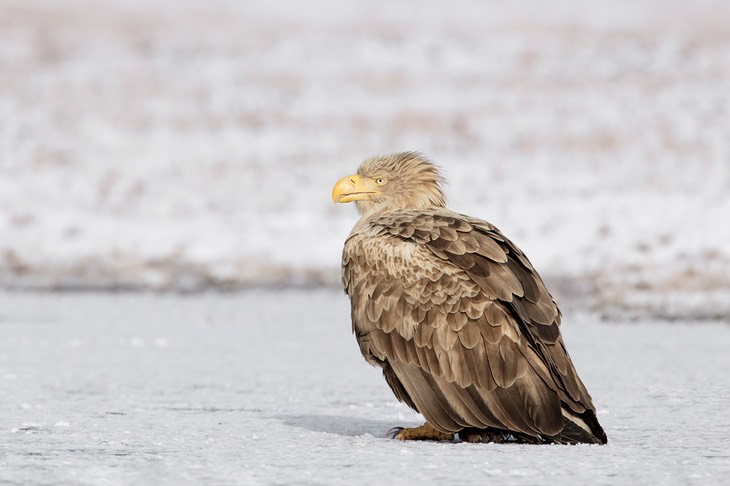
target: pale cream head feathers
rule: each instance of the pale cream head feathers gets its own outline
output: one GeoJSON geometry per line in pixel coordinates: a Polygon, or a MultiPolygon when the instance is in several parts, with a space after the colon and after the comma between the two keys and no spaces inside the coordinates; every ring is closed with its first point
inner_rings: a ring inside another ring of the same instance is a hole
{"type": "Polygon", "coordinates": [[[418,210],[444,207],[446,202],[443,190],[444,180],[436,166],[420,153],[412,152],[401,152],[367,159],[361,165],[356,174],[342,178],[334,187],[332,196],[335,203],[356,202],[359,212],[364,216],[395,210],[411,209],[418,210]]]}

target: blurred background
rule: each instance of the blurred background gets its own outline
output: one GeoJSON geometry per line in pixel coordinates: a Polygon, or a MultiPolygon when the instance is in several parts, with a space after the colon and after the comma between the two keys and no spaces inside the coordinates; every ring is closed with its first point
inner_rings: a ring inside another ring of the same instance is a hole
{"type": "Polygon", "coordinates": [[[421,3],[377,0],[246,2],[232,1],[0,0],[0,287],[24,290],[141,290],[182,292],[273,287],[338,286],[341,245],[357,218],[354,207],[332,205],[331,186],[369,156],[400,150],[424,151],[445,170],[451,209],[490,220],[525,251],[563,304],[586,307],[610,315],[730,319],[730,3],[722,1],[628,0],[609,2],[508,2],[473,0],[421,3]]]}

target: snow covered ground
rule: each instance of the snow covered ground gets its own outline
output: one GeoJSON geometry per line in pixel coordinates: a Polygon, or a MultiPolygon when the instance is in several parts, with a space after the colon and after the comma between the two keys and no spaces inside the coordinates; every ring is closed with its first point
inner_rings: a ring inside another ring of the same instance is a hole
{"type": "Polygon", "coordinates": [[[198,291],[192,294],[0,293],[0,484],[485,484],[720,484],[730,476],[730,354],[730,3],[720,0],[618,0],[614,2],[457,0],[446,3],[374,0],[245,2],[230,0],[0,0],[0,288],[27,290],[113,290],[198,291]],[[353,207],[335,207],[330,200],[331,185],[370,155],[402,150],[423,150],[442,166],[449,181],[450,207],[494,222],[528,254],[565,310],[563,331],[571,354],[595,401],[610,441],[607,446],[544,447],[396,442],[381,438],[391,426],[417,424],[418,416],[396,402],[378,372],[365,364],[350,333],[348,304],[339,287],[339,251],[356,218],[353,207]]]}
{"type": "Polygon", "coordinates": [[[424,151],[443,166],[450,183],[451,208],[491,220],[522,247],[557,291],[603,313],[727,319],[730,307],[730,5],[722,1],[506,2],[470,0],[418,5],[403,1],[282,2],[93,0],[0,0],[0,286],[24,289],[117,288],[192,290],[270,285],[337,285],[340,247],[355,218],[352,208],[331,205],[331,185],[370,155],[406,149],[424,151]]]}
{"type": "Polygon", "coordinates": [[[331,290],[303,291],[256,291],[227,295],[163,296],[91,294],[0,294],[0,484],[245,484],[551,484],[584,485],[648,484],[665,485],[723,484],[730,473],[730,389],[726,375],[730,365],[730,326],[703,322],[675,323],[649,321],[630,325],[601,320],[590,314],[567,314],[562,331],[576,366],[593,396],[610,443],[606,446],[533,446],[430,443],[403,443],[382,437],[391,426],[418,423],[419,417],[395,400],[378,371],[365,363],[350,332],[347,297],[331,290]]]}

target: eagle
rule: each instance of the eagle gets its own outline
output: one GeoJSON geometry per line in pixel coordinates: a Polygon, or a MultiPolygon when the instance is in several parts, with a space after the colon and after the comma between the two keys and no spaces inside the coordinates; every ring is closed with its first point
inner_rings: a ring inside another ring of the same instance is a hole
{"type": "Polygon", "coordinates": [[[403,152],[370,158],[362,162],[356,174],[337,181],[331,194],[335,203],[355,202],[361,216],[347,238],[342,255],[342,280],[351,304],[352,329],[365,360],[380,368],[395,397],[425,417],[425,425],[411,428],[394,427],[387,436],[402,440],[457,440],[472,442],[511,442],[537,444],[606,444],[607,437],[596,417],[596,409],[567,352],[560,331],[561,313],[544,283],[523,252],[490,223],[447,209],[443,188],[445,181],[437,167],[419,152],[403,152]]]}

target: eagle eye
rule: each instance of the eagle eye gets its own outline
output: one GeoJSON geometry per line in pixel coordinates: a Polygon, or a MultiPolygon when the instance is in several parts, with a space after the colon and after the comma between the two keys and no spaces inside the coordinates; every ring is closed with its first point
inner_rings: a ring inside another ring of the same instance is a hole
{"type": "Polygon", "coordinates": [[[382,186],[386,184],[387,182],[387,180],[385,178],[379,177],[373,180],[377,186],[382,186]]]}

